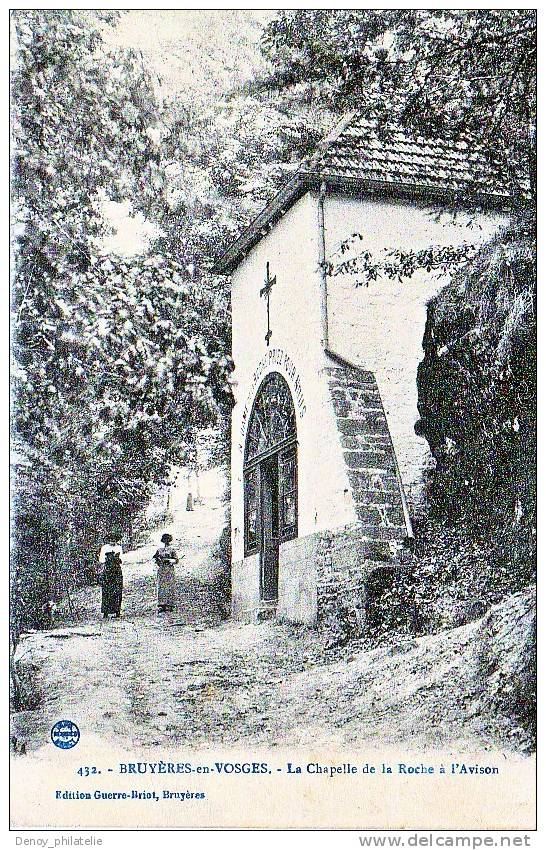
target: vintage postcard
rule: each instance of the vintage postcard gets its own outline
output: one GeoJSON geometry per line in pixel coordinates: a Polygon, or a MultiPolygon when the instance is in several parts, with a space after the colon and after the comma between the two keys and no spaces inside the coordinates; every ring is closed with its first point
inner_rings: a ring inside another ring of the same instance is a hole
{"type": "Polygon", "coordinates": [[[11,10],[12,437],[10,699],[11,703],[11,829],[198,829],[533,830],[535,826],[536,306],[536,10],[484,9],[11,10]]]}

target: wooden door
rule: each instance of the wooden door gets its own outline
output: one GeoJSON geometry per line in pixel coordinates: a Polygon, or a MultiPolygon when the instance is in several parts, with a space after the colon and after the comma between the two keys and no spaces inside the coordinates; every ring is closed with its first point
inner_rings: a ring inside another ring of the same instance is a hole
{"type": "Polygon", "coordinates": [[[278,597],[279,543],[279,488],[278,465],[278,453],[261,462],[260,476],[261,488],[261,596],[264,601],[276,601],[278,597]]]}

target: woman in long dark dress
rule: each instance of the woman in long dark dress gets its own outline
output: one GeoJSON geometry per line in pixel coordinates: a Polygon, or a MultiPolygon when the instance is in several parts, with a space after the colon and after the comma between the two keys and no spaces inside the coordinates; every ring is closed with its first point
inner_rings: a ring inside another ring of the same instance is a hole
{"type": "Polygon", "coordinates": [[[105,619],[111,614],[118,618],[120,617],[123,587],[123,577],[121,563],[121,558],[119,552],[107,551],[105,555],[104,568],[101,579],[102,589],[102,597],[101,612],[105,619]]]}

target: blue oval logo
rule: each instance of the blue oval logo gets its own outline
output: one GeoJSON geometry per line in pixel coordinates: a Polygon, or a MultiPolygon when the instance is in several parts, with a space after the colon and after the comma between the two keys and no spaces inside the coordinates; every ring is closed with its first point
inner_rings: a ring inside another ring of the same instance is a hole
{"type": "Polygon", "coordinates": [[[69,749],[73,747],[79,742],[80,736],[80,732],[78,727],[73,721],[67,720],[60,720],[54,724],[51,730],[51,739],[54,745],[62,749],[69,749]]]}

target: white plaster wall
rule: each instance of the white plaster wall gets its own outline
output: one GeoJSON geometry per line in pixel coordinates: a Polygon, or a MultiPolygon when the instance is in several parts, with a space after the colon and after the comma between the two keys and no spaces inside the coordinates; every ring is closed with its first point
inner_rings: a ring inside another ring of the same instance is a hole
{"type": "MultiPolygon", "coordinates": [[[[422,341],[425,324],[427,302],[447,281],[432,274],[421,273],[401,283],[385,279],[370,283],[368,287],[355,288],[356,277],[350,276],[335,276],[328,279],[329,349],[375,373],[385,409],[404,485],[411,496],[418,498],[422,472],[428,453],[427,441],[415,435],[414,425],[418,418],[416,378],[417,367],[423,356],[422,341]]],[[[364,239],[357,243],[358,250],[367,250],[380,259],[384,248],[419,249],[432,245],[460,244],[464,241],[478,243],[488,238],[504,219],[498,214],[482,215],[472,228],[455,224],[447,214],[438,222],[425,206],[405,201],[358,200],[328,195],[325,201],[325,227],[326,257],[330,258],[339,246],[340,242],[357,231],[364,239]]]]}
{"type": "Polygon", "coordinates": [[[232,615],[237,619],[245,619],[260,606],[260,554],[254,554],[237,563],[233,562],[231,591],[232,597],[232,615]]]}
{"type": "Polygon", "coordinates": [[[316,565],[317,535],[309,536],[304,539],[300,538],[285,542],[281,547],[279,563],[279,596],[277,608],[277,618],[313,625],[317,619],[317,570],[316,565]]]}
{"type": "Polygon", "coordinates": [[[292,391],[295,404],[298,433],[298,536],[302,537],[323,529],[344,525],[353,519],[348,481],[340,448],[332,407],[327,397],[327,386],[319,377],[324,361],[321,345],[320,278],[318,266],[318,213],[316,201],[309,194],[295,204],[277,224],[252,250],[235,271],[232,279],[233,357],[235,364],[233,378],[236,403],[232,418],[232,531],[233,563],[244,558],[243,526],[244,518],[243,483],[244,438],[253,400],[259,385],[269,371],[278,371],[285,377],[292,391]],[[264,281],[267,260],[277,281],[272,291],[270,305],[272,336],[268,348],[264,339],[266,331],[266,303],[259,293],[264,281]],[[301,388],[300,400],[298,404],[297,379],[301,388]]]}

